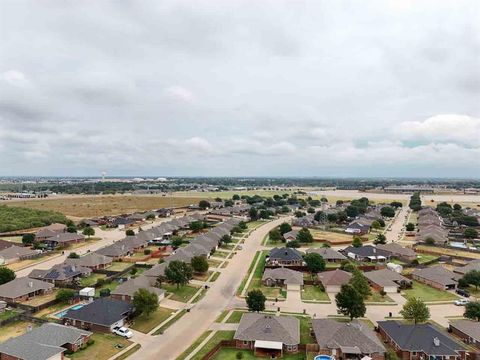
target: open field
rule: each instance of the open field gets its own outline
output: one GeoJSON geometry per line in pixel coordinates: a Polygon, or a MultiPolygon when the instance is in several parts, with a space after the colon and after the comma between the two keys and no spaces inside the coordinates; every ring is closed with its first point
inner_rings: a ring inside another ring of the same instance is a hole
{"type": "Polygon", "coordinates": [[[441,256],[442,255],[451,256],[455,256],[474,259],[480,259],[480,253],[477,253],[460,250],[448,248],[444,248],[432,246],[423,245],[419,245],[415,248],[418,250],[441,256]]]}
{"type": "Polygon", "coordinates": [[[250,196],[258,195],[268,197],[273,197],[273,195],[277,195],[290,194],[294,192],[291,188],[290,190],[250,190],[234,191],[208,192],[182,191],[172,193],[174,197],[185,197],[206,198],[213,199],[217,198],[226,199],[231,199],[233,195],[237,194],[237,195],[241,196],[245,195],[250,196]]]}
{"type": "Polygon", "coordinates": [[[315,229],[309,229],[312,234],[312,235],[316,241],[328,242],[332,244],[333,245],[338,243],[339,244],[348,243],[353,241],[353,236],[348,234],[326,231],[315,229]]]}
{"type": "Polygon", "coordinates": [[[12,206],[25,207],[42,210],[53,210],[75,218],[85,218],[108,215],[116,215],[165,207],[172,207],[185,206],[198,203],[199,197],[173,197],[151,196],[127,195],[117,195],[105,196],[101,195],[93,196],[84,196],[78,195],[76,196],[64,196],[56,198],[20,200],[14,200],[4,203],[8,206],[12,206]]]}

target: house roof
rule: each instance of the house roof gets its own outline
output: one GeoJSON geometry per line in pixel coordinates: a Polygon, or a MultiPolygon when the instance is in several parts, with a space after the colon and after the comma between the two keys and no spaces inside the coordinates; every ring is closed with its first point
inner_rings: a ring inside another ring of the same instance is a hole
{"type": "Polygon", "coordinates": [[[480,341],[480,322],[464,319],[459,319],[457,320],[451,320],[450,322],[450,326],[455,328],[457,329],[468,336],[478,341],[480,341]]]}
{"type": "Polygon", "coordinates": [[[0,250],[0,258],[7,259],[11,259],[23,257],[28,256],[33,256],[38,254],[38,251],[25,247],[20,247],[15,245],[10,247],[0,250]]]}
{"type": "Polygon", "coordinates": [[[458,351],[462,351],[465,350],[463,346],[445,333],[440,331],[431,324],[418,324],[414,325],[410,324],[404,324],[390,320],[388,321],[379,321],[378,326],[384,330],[387,334],[402,350],[411,351],[423,352],[429,355],[439,355],[456,356],[458,351]],[[434,344],[434,339],[439,339],[438,346],[434,344]]]}
{"type": "Polygon", "coordinates": [[[149,277],[155,277],[155,278],[159,276],[164,276],[165,269],[169,263],[166,261],[163,263],[155,265],[151,268],[147,270],[142,274],[149,277]]]}
{"type": "Polygon", "coordinates": [[[338,269],[336,269],[332,271],[325,271],[318,274],[318,278],[322,283],[324,286],[333,285],[341,285],[345,284],[349,282],[352,276],[352,274],[348,272],[338,269]]]}
{"type": "Polygon", "coordinates": [[[300,323],[298,319],[292,316],[276,316],[257,313],[247,313],[243,314],[239,325],[234,335],[234,339],[245,341],[254,341],[258,340],[269,341],[274,341],[281,342],[286,345],[296,345],[300,343],[300,323]]]}
{"type": "Polygon", "coordinates": [[[291,261],[299,261],[303,260],[302,253],[297,250],[293,248],[286,248],[288,247],[280,248],[276,248],[276,247],[269,251],[269,258],[270,260],[291,261]]]}
{"type": "Polygon", "coordinates": [[[465,274],[470,271],[475,270],[480,270],[480,260],[473,260],[469,262],[467,262],[469,263],[462,267],[456,267],[453,271],[457,273],[464,274],[465,274]]]}
{"type": "Polygon", "coordinates": [[[379,270],[370,271],[364,273],[365,277],[372,282],[382,287],[386,287],[393,286],[398,287],[400,282],[405,282],[410,283],[412,281],[394,271],[387,269],[381,269],[379,270]]]}
{"type": "Polygon", "coordinates": [[[38,280],[27,277],[23,277],[21,278],[17,278],[7,283],[0,285],[0,297],[7,298],[15,298],[34,292],[41,290],[46,290],[51,289],[55,286],[53,284],[38,280]]]}
{"type": "Polygon", "coordinates": [[[86,267],[78,266],[78,265],[62,263],[63,264],[58,264],[47,270],[43,270],[37,269],[32,270],[28,276],[31,278],[45,280],[54,280],[59,281],[68,280],[76,277],[91,274],[92,270],[86,267]]]}
{"type": "Polygon", "coordinates": [[[53,241],[59,243],[69,242],[71,241],[84,240],[85,236],[81,234],[74,233],[70,233],[66,232],[67,233],[59,233],[51,237],[49,237],[44,241],[53,241]]]}
{"type": "Polygon", "coordinates": [[[128,314],[133,310],[133,306],[126,302],[118,300],[106,298],[100,298],[76,310],[72,309],[65,314],[64,318],[69,319],[73,319],[104,326],[110,326],[116,322],[127,317],[128,314]]]}
{"type": "Polygon", "coordinates": [[[352,253],[361,257],[378,256],[390,257],[390,253],[386,251],[379,249],[378,249],[374,246],[370,245],[366,245],[364,246],[356,247],[350,246],[344,249],[343,252],[346,253],[352,253]]]}
{"type": "Polygon", "coordinates": [[[46,323],[41,326],[32,330],[21,336],[9,339],[0,345],[0,353],[6,354],[24,360],[46,360],[66,350],[62,345],[69,344],[73,344],[79,340],[82,336],[91,336],[91,332],[68,326],[52,323],[46,323]]]}
{"type": "Polygon", "coordinates": [[[165,291],[151,285],[152,281],[147,277],[143,275],[138,277],[127,281],[118,286],[118,287],[110,293],[113,295],[125,295],[133,297],[134,293],[138,290],[142,288],[154,293],[160,296],[165,294],[165,291]]]}
{"type": "Polygon", "coordinates": [[[412,249],[404,247],[396,243],[390,243],[386,244],[378,244],[376,247],[381,250],[386,251],[392,254],[393,255],[402,256],[413,257],[411,256],[416,257],[416,252],[412,249]]]}
{"type": "Polygon", "coordinates": [[[261,280],[271,279],[280,280],[284,280],[284,283],[288,285],[303,285],[304,281],[303,280],[303,273],[301,272],[285,268],[281,268],[270,269],[270,268],[265,269],[264,273],[261,280]]]}
{"type": "Polygon", "coordinates": [[[0,239],[0,250],[3,250],[7,248],[11,247],[15,245],[15,243],[8,241],[7,241],[0,239]]]}
{"type": "Polygon", "coordinates": [[[320,255],[326,260],[343,260],[347,258],[344,255],[337,251],[331,248],[312,248],[305,251],[308,253],[316,253],[320,255]]]}
{"type": "Polygon", "coordinates": [[[93,252],[91,252],[81,257],[76,259],[67,258],[65,262],[67,264],[72,264],[85,267],[95,267],[100,265],[104,265],[112,263],[112,259],[109,257],[93,252]]]}
{"type": "Polygon", "coordinates": [[[292,238],[296,238],[298,234],[299,231],[297,230],[291,230],[291,231],[284,233],[283,236],[284,239],[292,238]]]}
{"type": "Polygon", "coordinates": [[[451,271],[447,269],[440,265],[436,265],[438,266],[434,266],[421,269],[415,269],[412,274],[420,277],[446,286],[447,285],[455,284],[457,282],[453,279],[455,278],[455,274],[451,271]]]}
{"type": "Polygon", "coordinates": [[[383,353],[386,351],[381,341],[376,335],[374,331],[364,322],[359,320],[355,320],[350,323],[339,322],[332,319],[312,319],[312,325],[316,340],[321,349],[336,349],[341,348],[351,353],[364,354],[383,353]]]}

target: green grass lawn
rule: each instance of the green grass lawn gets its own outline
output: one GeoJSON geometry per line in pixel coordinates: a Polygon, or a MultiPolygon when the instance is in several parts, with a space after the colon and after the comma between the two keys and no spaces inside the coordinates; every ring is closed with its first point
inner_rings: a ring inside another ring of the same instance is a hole
{"type": "Polygon", "coordinates": [[[172,284],[164,283],[163,283],[161,287],[163,289],[168,292],[174,294],[169,298],[172,300],[183,302],[188,302],[198,290],[200,288],[198,288],[191,285],[180,286],[177,290],[177,286],[172,284]]]}
{"type": "Polygon", "coordinates": [[[17,311],[13,309],[11,310],[5,310],[4,312],[0,313],[0,321],[6,320],[11,318],[18,314],[18,311],[17,311]]]}
{"type": "Polygon", "coordinates": [[[182,360],[184,359],[198,347],[200,343],[202,343],[205,339],[212,331],[205,331],[198,339],[194,340],[196,341],[190,345],[188,349],[183,352],[176,360],[182,360]]]}
{"type": "Polygon", "coordinates": [[[222,262],[218,260],[210,259],[208,261],[209,266],[214,268],[218,268],[221,264],[222,262]]]}
{"type": "Polygon", "coordinates": [[[93,359],[98,360],[106,360],[118,353],[130,345],[132,342],[119,336],[111,334],[101,333],[94,333],[91,337],[92,340],[94,340],[94,344],[91,345],[70,355],[66,355],[66,357],[76,360],[89,360],[93,359]]]}
{"type": "Polygon", "coordinates": [[[81,286],[84,287],[89,287],[95,285],[99,279],[103,279],[107,277],[106,276],[105,274],[101,274],[93,273],[87,277],[81,278],[80,283],[81,286]]]}
{"type": "Polygon", "coordinates": [[[121,272],[130,267],[134,264],[126,262],[113,262],[110,266],[105,269],[107,270],[117,272],[121,272]]]}
{"type": "Polygon", "coordinates": [[[221,273],[217,271],[217,272],[214,273],[210,280],[210,282],[213,282],[217,280],[221,273]]]}
{"type": "Polygon", "coordinates": [[[237,295],[240,295],[243,290],[245,286],[249,276],[253,270],[256,262],[258,258],[261,254],[262,253],[261,251],[257,251],[250,265],[247,273],[239,286],[239,287],[237,290],[237,295]]]}
{"type": "Polygon", "coordinates": [[[245,311],[233,311],[231,315],[227,318],[226,323],[239,323],[243,315],[243,314],[248,313],[245,311]]]}
{"type": "MultiPolygon", "coordinates": [[[[237,359],[237,353],[242,353],[242,359],[245,360],[258,359],[258,357],[255,357],[253,351],[246,350],[230,349],[222,349],[212,358],[215,360],[233,360],[237,359]]],[[[284,354],[282,358],[284,360],[304,360],[304,354],[301,353],[297,354],[284,354]]]]}
{"type": "Polygon", "coordinates": [[[173,324],[177,321],[184,315],[186,314],[186,310],[180,310],[174,317],[161,327],[154,332],[153,335],[158,335],[163,334],[164,331],[173,324]]]}
{"type": "Polygon", "coordinates": [[[419,254],[418,256],[417,254],[417,259],[419,263],[419,264],[423,264],[432,261],[436,260],[440,257],[434,255],[424,254],[419,254]]]}
{"type": "Polygon", "coordinates": [[[141,315],[135,318],[134,319],[132,324],[130,327],[135,330],[139,331],[143,333],[147,333],[167,319],[174,311],[170,309],[159,307],[156,311],[148,316],[141,315]]]}
{"type": "Polygon", "coordinates": [[[100,296],[100,291],[103,289],[108,289],[111,291],[115,290],[118,285],[119,285],[118,282],[114,281],[110,282],[112,283],[108,283],[103,285],[102,286],[95,289],[95,296],[98,297],[100,296]]]}
{"type": "Polygon", "coordinates": [[[226,258],[229,254],[228,252],[218,251],[217,251],[211,256],[219,258],[226,258]]]}
{"type": "Polygon", "coordinates": [[[310,331],[311,324],[311,320],[309,317],[297,316],[296,316],[300,321],[300,342],[303,344],[311,343],[315,343],[315,339],[311,336],[310,331]]]}
{"type": "Polygon", "coordinates": [[[123,354],[117,357],[116,360],[124,360],[126,359],[141,348],[141,345],[139,344],[137,344],[123,354]]]}
{"type": "Polygon", "coordinates": [[[191,358],[191,360],[200,360],[212,349],[221,341],[224,340],[232,340],[235,333],[235,331],[217,331],[214,335],[200,350],[196,355],[191,358]]]}
{"type": "Polygon", "coordinates": [[[250,230],[248,231],[253,230],[266,223],[265,221],[252,221],[247,223],[247,229],[250,230]]]}
{"type": "Polygon", "coordinates": [[[382,297],[379,292],[378,292],[373,289],[371,289],[371,295],[366,298],[365,302],[393,302],[393,300],[387,295],[386,295],[382,297]]]}
{"type": "Polygon", "coordinates": [[[301,296],[302,300],[313,301],[330,301],[330,299],[328,295],[324,290],[323,292],[319,286],[309,285],[305,285],[303,291],[301,291],[301,296]]]}
{"type": "Polygon", "coordinates": [[[449,301],[458,299],[459,297],[446,291],[442,291],[429,286],[419,282],[414,281],[412,289],[405,290],[402,292],[407,299],[410,298],[415,297],[427,302],[432,301],[449,301]]]}

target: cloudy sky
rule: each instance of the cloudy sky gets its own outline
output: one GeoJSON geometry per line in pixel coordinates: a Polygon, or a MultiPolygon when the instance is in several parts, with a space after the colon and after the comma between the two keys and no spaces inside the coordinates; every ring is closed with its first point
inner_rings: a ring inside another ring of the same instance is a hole
{"type": "Polygon", "coordinates": [[[404,176],[480,177],[480,1],[384,1],[246,1],[223,0],[161,1],[42,1],[4,0],[0,2],[0,175],[99,175],[103,170],[111,175],[404,176]]]}

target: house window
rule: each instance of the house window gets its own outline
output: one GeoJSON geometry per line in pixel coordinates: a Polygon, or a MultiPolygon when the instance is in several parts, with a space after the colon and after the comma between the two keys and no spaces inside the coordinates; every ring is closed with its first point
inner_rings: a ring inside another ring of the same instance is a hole
{"type": "Polygon", "coordinates": [[[290,351],[292,351],[292,346],[288,345],[290,346],[287,346],[287,350],[290,351]]]}
{"type": "Polygon", "coordinates": [[[247,341],[243,341],[243,345],[247,345],[250,343],[247,341]]]}

